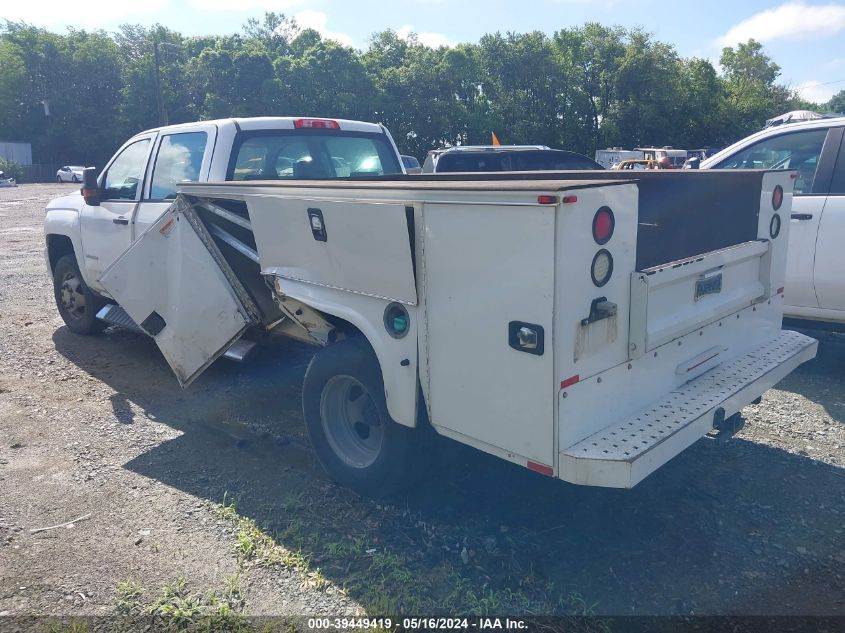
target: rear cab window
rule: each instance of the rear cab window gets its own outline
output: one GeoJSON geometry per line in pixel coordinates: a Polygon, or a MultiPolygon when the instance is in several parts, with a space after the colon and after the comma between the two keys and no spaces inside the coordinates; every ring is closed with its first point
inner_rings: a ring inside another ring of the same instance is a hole
{"type": "Polygon", "coordinates": [[[392,145],[384,134],[316,129],[307,130],[297,129],[293,130],[256,131],[241,132],[236,140],[226,179],[232,181],[256,180],[323,179],[369,177],[403,173],[392,145]]]}

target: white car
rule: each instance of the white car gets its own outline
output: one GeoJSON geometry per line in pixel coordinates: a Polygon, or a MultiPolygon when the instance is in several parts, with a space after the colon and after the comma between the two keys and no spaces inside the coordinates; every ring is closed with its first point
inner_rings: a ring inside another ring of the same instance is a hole
{"type": "Polygon", "coordinates": [[[3,171],[0,171],[0,187],[16,187],[17,185],[15,179],[11,177],[6,176],[3,171]]]}
{"type": "Polygon", "coordinates": [[[56,177],[58,183],[70,182],[77,183],[82,183],[84,166],[62,166],[57,172],[56,177]]]}
{"type": "Polygon", "coordinates": [[[785,324],[841,329],[845,324],[845,250],[845,147],[843,140],[845,117],[835,117],[769,127],[746,138],[721,151],[701,164],[702,169],[718,169],[779,168],[797,170],[792,203],[785,291],[785,324]]]}

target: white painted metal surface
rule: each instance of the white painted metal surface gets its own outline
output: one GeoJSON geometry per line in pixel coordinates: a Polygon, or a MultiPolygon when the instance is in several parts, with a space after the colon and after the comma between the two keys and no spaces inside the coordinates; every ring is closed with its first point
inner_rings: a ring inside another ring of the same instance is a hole
{"type": "MultiPolygon", "coordinates": [[[[845,195],[830,194],[826,199],[819,226],[814,267],[814,284],[819,306],[822,310],[833,310],[839,312],[835,320],[840,322],[845,321],[845,282],[843,282],[843,271],[845,271],[845,214],[845,195]]],[[[845,153],[839,159],[845,161],[845,153]]]]}
{"type": "MultiPolygon", "coordinates": [[[[761,345],[777,336],[781,329],[780,322],[783,306],[782,295],[775,295],[764,302],[751,306],[704,326],[647,353],[638,358],[625,361],[588,377],[581,376],[579,382],[558,392],[559,450],[563,450],[602,429],[614,424],[669,393],[719,363],[726,362],[761,345]],[[705,352],[712,352],[714,347],[726,348],[724,353],[695,367],[705,352]],[[678,371],[683,368],[691,371],[678,371]]],[[[568,376],[557,375],[562,380],[568,376]]]]}
{"type": "Polygon", "coordinates": [[[417,301],[405,208],[404,204],[380,204],[322,200],[281,193],[277,196],[248,195],[243,197],[247,203],[263,271],[281,278],[415,305],[417,301]],[[319,210],[326,235],[325,242],[314,238],[309,214],[319,210]]]}
{"type": "Polygon", "coordinates": [[[784,331],[772,340],[729,362],[724,363],[620,421],[563,450],[560,456],[560,478],[574,483],[598,486],[630,488],[711,430],[716,409],[722,407],[728,417],[775,384],[800,364],[816,356],[817,341],[795,332],[784,331]]]}
{"type": "Polygon", "coordinates": [[[228,279],[183,213],[174,208],[167,212],[102,275],[101,282],[134,321],[151,334],[183,387],[189,385],[199,374],[240,337],[252,320],[228,279]],[[159,333],[144,323],[164,323],[159,333]],[[155,313],[161,318],[147,321],[155,313]]]}
{"type": "Polygon", "coordinates": [[[633,184],[578,190],[577,202],[559,205],[556,232],[555,325],[555,374],[558,382],[576,374],[586,377],[626,360],[628,356],[629,285],[628,273],[635,268],[637,237],[638,207],[638,188],[633,184]],[[599,245],[592,239],[592,225],[595,214],[603,205],[612,210],[615,220],[613,235],[605,245],[599,245]],[[600,249],[608,250],[613,259],[613,273],[605,286],[595,287],[590,272],[593,258],[600,249]],[[618,307],[616,316],[582,326],[582,321],[590,315],[591,301],[604,296],[618,307]]]}
{"type": "Polygon", "coordinates": [[[635,358],[663,344],[764,298],[765,289],[761,280],[761,258],[768,252],[769,242],[753,241],[642,272],[634,272],[631,276],[632,310],[630,336],[631,356],[635,358]],[[722,285],[719,292],[696,297],[696,283],[714,278],[722,285]]]}
{"type": "Polygon", "coordinates": [[[553,334],[555,206],[510,207],[506,205],[470,205],[425,203],[423,210],[424,283],[426,299],[426,320],[427,391],[431,423],[439,430],[447,429],[467,440],[501,448],[551,467],[554,462],[553,334]],[[540,325],[545,333],[543,356],[513,350],[508,343],[509,322],[519,321],[540,325]]]}

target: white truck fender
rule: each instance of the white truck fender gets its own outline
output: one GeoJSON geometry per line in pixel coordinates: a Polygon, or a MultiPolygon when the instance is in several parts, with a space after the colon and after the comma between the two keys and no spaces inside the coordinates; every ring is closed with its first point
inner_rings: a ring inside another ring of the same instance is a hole
{"type": "Polygon", "coordinates": [[[45,257],[48,271],[52,277],[52,266],[48,250],[51,236],[59,236],[69,239],[72,244],[78,267],[86,284],[90,286],[92,281],[89,277],[85,263],[81,238],[80,213],[78,209],[53,207],[47,209],[44,225],[45,243],[45,257]]]}
{"type": "Polygon", "coordinates": [[[344,320],[356,327],[366,338],[373,349],[381,366],[388,412],[396,422],[411,427],[416,426],[418,388],[417,307],[405,305],[410,317],[410,324],[403,338],[393,338],[384,325],[384,312],[390,302],[383,299],[277,277],[276,286],[283,294],[321,312],[344,320]]]}

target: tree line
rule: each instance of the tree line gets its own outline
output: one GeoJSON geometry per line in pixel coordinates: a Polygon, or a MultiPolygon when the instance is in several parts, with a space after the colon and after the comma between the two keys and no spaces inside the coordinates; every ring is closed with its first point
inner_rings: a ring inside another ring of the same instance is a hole
{"type": "Polygon", "coordinates": [[[35,162],[102,165],[126,137],[157,125],[227,117],[303,115],[380,121],[390,129],[402,152],[423,158],[427,150],[446,145],[489,143],[494,131],[502,142],[542,144],[592,155],[596,148],[655,145],[691,148],[724,146],[762,127],[765,119],[793,109],[843,110],[845,90],[827,104],[809,104],[778,80],[780,68],[754,39],[722,51],[720,75],[707,59],[681,57],[672,45],[660,42],[644,31],[591,23],[546,35],[542,32],[486,34],[476,43],[434,48],[390,30],[374,33],[366,50],[360,51],[326,39],[281,14],[267,13],[260,19],[250,19],[239,34],[189,37],[162,26],[123,25],[116,33],[70,29],[61,35],[23,23],[6,22],[0,29],[0,139],[32,142],[35,162]]]}

